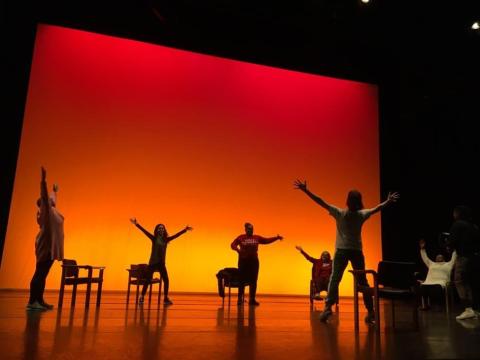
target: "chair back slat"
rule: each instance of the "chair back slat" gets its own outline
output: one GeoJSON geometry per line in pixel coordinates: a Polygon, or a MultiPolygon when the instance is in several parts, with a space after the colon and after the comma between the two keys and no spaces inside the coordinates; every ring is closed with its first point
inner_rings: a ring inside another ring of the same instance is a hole
{"type": "MultiPolygon", "coordinates": [[[[64,268],[65,270],[65,277],[78,277],[78,268],[76,267],[70,267],[68,266],[64,268]]],[[[62,265],[77,265],[77,264],[76,260],[68,259],[63,259],[62,263],[64,264],[62,265]]]]}
{"type": "Polygon", "coordinates": [[[409,289],[415,286],[416,282],[415,275],[416,267],[415,263],[407,262],[380,261],[378,265],[378,284],[386,287],[390,287],[400,289],[409,289]]]}
{"type": "Polygon", "coordinates": [[[145,279],[146,277],[147,264],[131,264],[130,267],[130,276],[133,278],[141,279],[145,279]]]}

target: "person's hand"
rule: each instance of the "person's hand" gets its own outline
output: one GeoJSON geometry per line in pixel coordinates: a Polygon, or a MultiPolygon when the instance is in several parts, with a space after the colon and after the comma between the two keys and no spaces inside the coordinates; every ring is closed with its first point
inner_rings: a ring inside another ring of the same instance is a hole
{"type": "Polygon", "coordinates": [[[297,245],[298,246],[295,246],[296,249],[301,252],[303,251],[303,248],[302,247],[297,245]]]}
{"type": "Polygon", "coordinates": [[[58,192],[59,188],[58,184],[55,183],[53,186],[53,190],[56,194],[58,192]]]}
{"type": "Polygon", "coordinates": [[[131,224],[137,225],[137,221],[135,217],[131,218],[130,217],[130,221],[133,223],[131,224]]]}
{"type": "Polygon", "coordinates": [[[397,192],[389,192],[388,195],[387,200],[390,202],[396,202],[399,198],[399,193],[397,192]]]}
{"type": "Polygon", "coordinates": [[[42,165],[41,167],[41,179],[44,181],[46,178],[46,170],[42,165]]]}
{"type": "Polygon", "coordinates": [[[424,249],[426,244],[425,240],[424,239],[420,239],[419,241],[419,245],[421,249],[424,249]]]}
{"type": "Polygon", "coordinates": [[[296,181],[295,179],[294,185],[295,189],[300,189],[298,190],[306,191],[307,189],[307,183],[305,179],[302,183],[302,181],[298,179],[296,181]]]}
{"type": "Polygon", "coordinates": [[[193,228],[187,225],[185,228],[186,231],[192,231],[193,229],[193,228]]]}
{"type": "Polygon", "coordinates": [[[283,237],[278,234],[277,235],[277,239],[279,240],[283,240],[283,237]]]}

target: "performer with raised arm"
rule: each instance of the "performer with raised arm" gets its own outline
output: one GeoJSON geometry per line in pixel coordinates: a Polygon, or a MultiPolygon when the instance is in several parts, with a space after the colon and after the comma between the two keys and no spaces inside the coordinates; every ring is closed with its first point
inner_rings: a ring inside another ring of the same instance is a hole
{"type": "Polygon", "coordinates": [[[37,201],[38,210],[37,213],[37,222],[40,228],[35,241],[36,268],[30,284],[30,298],[26,308],[30,311],[35,310],[46,310],[53,309],[53,305],[47,304],[44,300],[43,296],[47,277],[54,260],[63,260],[64,250],[64,217],[56,208],[58,185],[53,184],[53,192],[49,197],[48,192],[46,178],[47,173],[44,167],[41,167],[40,197],[37,201]]]}
{"type": "MultiPolygon", "coordinates": [[[[329,204],[319,197],[308,190],[306,181],[295,180],[294,187],[307,195],[315,202],[329,212],[336,222],[336,238],[335,251],[333,263],[333,270],[329,285],[327,297],[324,310],[321,316],[321,321],[326,321],[332,314],[331,306],[338,301],[338,288],[344,272],[350,260],[353,270],[365,270],[365,261],[362,249],[362,243],[361,232],[363,223],[372,215],[378,212],[389,204],[398,200],[399,193],[388,193],[388,199],[371,209],[364,209],[361,192],[354,190],[349,191],[346,203],[348,208],[342,209],[329,204]]],[[[371,294],[363,293],[364,304],[368,311],[365,321],[368,323],[374,322],[374,315],[373,302],[371,294]]],[[[365,275],[359,275],[358,278],[360,285],[369,286],[365,275]]]]}
{"type": "Polygon", "coordinates": [[[322,299],[320,295],[321,291],[328,291],[328,286],[330,278],[332,271],[332,262],[330,253],[327,251],[323,251],[319,259],[314,258],[306,253],[301,246],[296,246],[296,249],[309,261],[313,264],[312,269],[312,280],[314,284],[315,289],[314,298],[318,300],[322,299]]]}
{"type": "Polygon", "coordinates": [[[165,261],[167,246],[169,242],[184,234],[188,231],[192,231],[192,227],[187,226],[182,230],[172,236],[169,236],[165,227],[163,224],[156,224],[153,235],[140,225],[134,217],[129,220],[146,235],[151,240],[152,244],[151,253],[147,269],[147,281],[143,286],[141,295],[138,303],[143,304],[145,295],[153,275],[154,271],[159,271],[164,283],[164,305],[170,305],[174,303],[168,298],[169,287],[169,279],[165,261]]]}
{"type": "Polygon", "coordinates": [[[256,300],[256,293],[259,268],[258,251],[258,244],[269,244],[284,238],[279,235],[269,238],[265,238],[258,235],[254,235],[254,229],[253,225],[249,223],[245,223],[245,233],[237,237],[231,244],[231,248],[239,254],[238,262],[238,266],[243,285],[239,287],[238,298],[238,306],[243,304],[244,289],[245,285],[249,285],[249,305],[253,305],[258,306],[259,304],[256,300]]]}

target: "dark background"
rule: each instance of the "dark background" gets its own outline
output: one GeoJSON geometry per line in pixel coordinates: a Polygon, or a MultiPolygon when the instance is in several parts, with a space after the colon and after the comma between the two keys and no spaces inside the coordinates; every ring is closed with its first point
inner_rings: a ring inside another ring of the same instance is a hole
{"type": "MultiPolygon", "coordinates": [[[[168,1],[153,0],[43,1],[30,2],[5,0],[0,6],[2,42],[3,99],[2,104],[0,211],[0,247],[3,247],[13,184],[36,27],[39,22],[60,25],[149,42],[230,58],[324,75],[370,82],[379,84],[381,183],[382,200],[390,190],[400,191],[402,200],[382,212],[383,258],[389,260],[418,260],[418,238],[425,237],[429,242],[430,250],[434,252],[439,232],[449,230],[453,205],[466,204],[473,208],[475,222],[479,222],[480,201],[478,168],[480,148],[476,123],[479,118],[480,88],[480,32],[469,28],[474,21],[480,21],[480,1],[414,1],[372,0],[368,5],[356,0],[298,0],[293,2],[265,1],[186,0],[168,1]]],[[[30,243],[34,239],[17,239],[30,243]]]]}

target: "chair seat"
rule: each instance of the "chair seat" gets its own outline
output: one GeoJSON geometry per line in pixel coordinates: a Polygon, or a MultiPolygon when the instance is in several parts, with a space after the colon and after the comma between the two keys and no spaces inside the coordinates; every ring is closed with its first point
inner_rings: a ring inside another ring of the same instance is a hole
{"type": "Polygon", "coordinates": [[[398,299],[411,297],[415,295],[413,291],[409,289],[402,289],[396,288],[385,287],[381,288],[378,288],[378,292],[380,297],[385,298],[394,299],[398,298],[398,299]]]}
{"type": "MultiPolygon", "coordinates": [[[[144,285],[146,282],[146,280],[144,279],[132,279],[130,282],[131,285],[144,285]]],[[[157,278],[153,278],[150,282],[152,284],[156,284],[161,283],[161,279],[157,278]]]]}
{"type": "Polygon", "coordinates": [[[78,278],[66,278],[65,281],[65,285],[84,284],[88,284],[89,282],[94,283],[99,283],[103,281],[103,279],[97,278],[93,278],[89,279],[88,277],[80,277],[78,278]]]}

